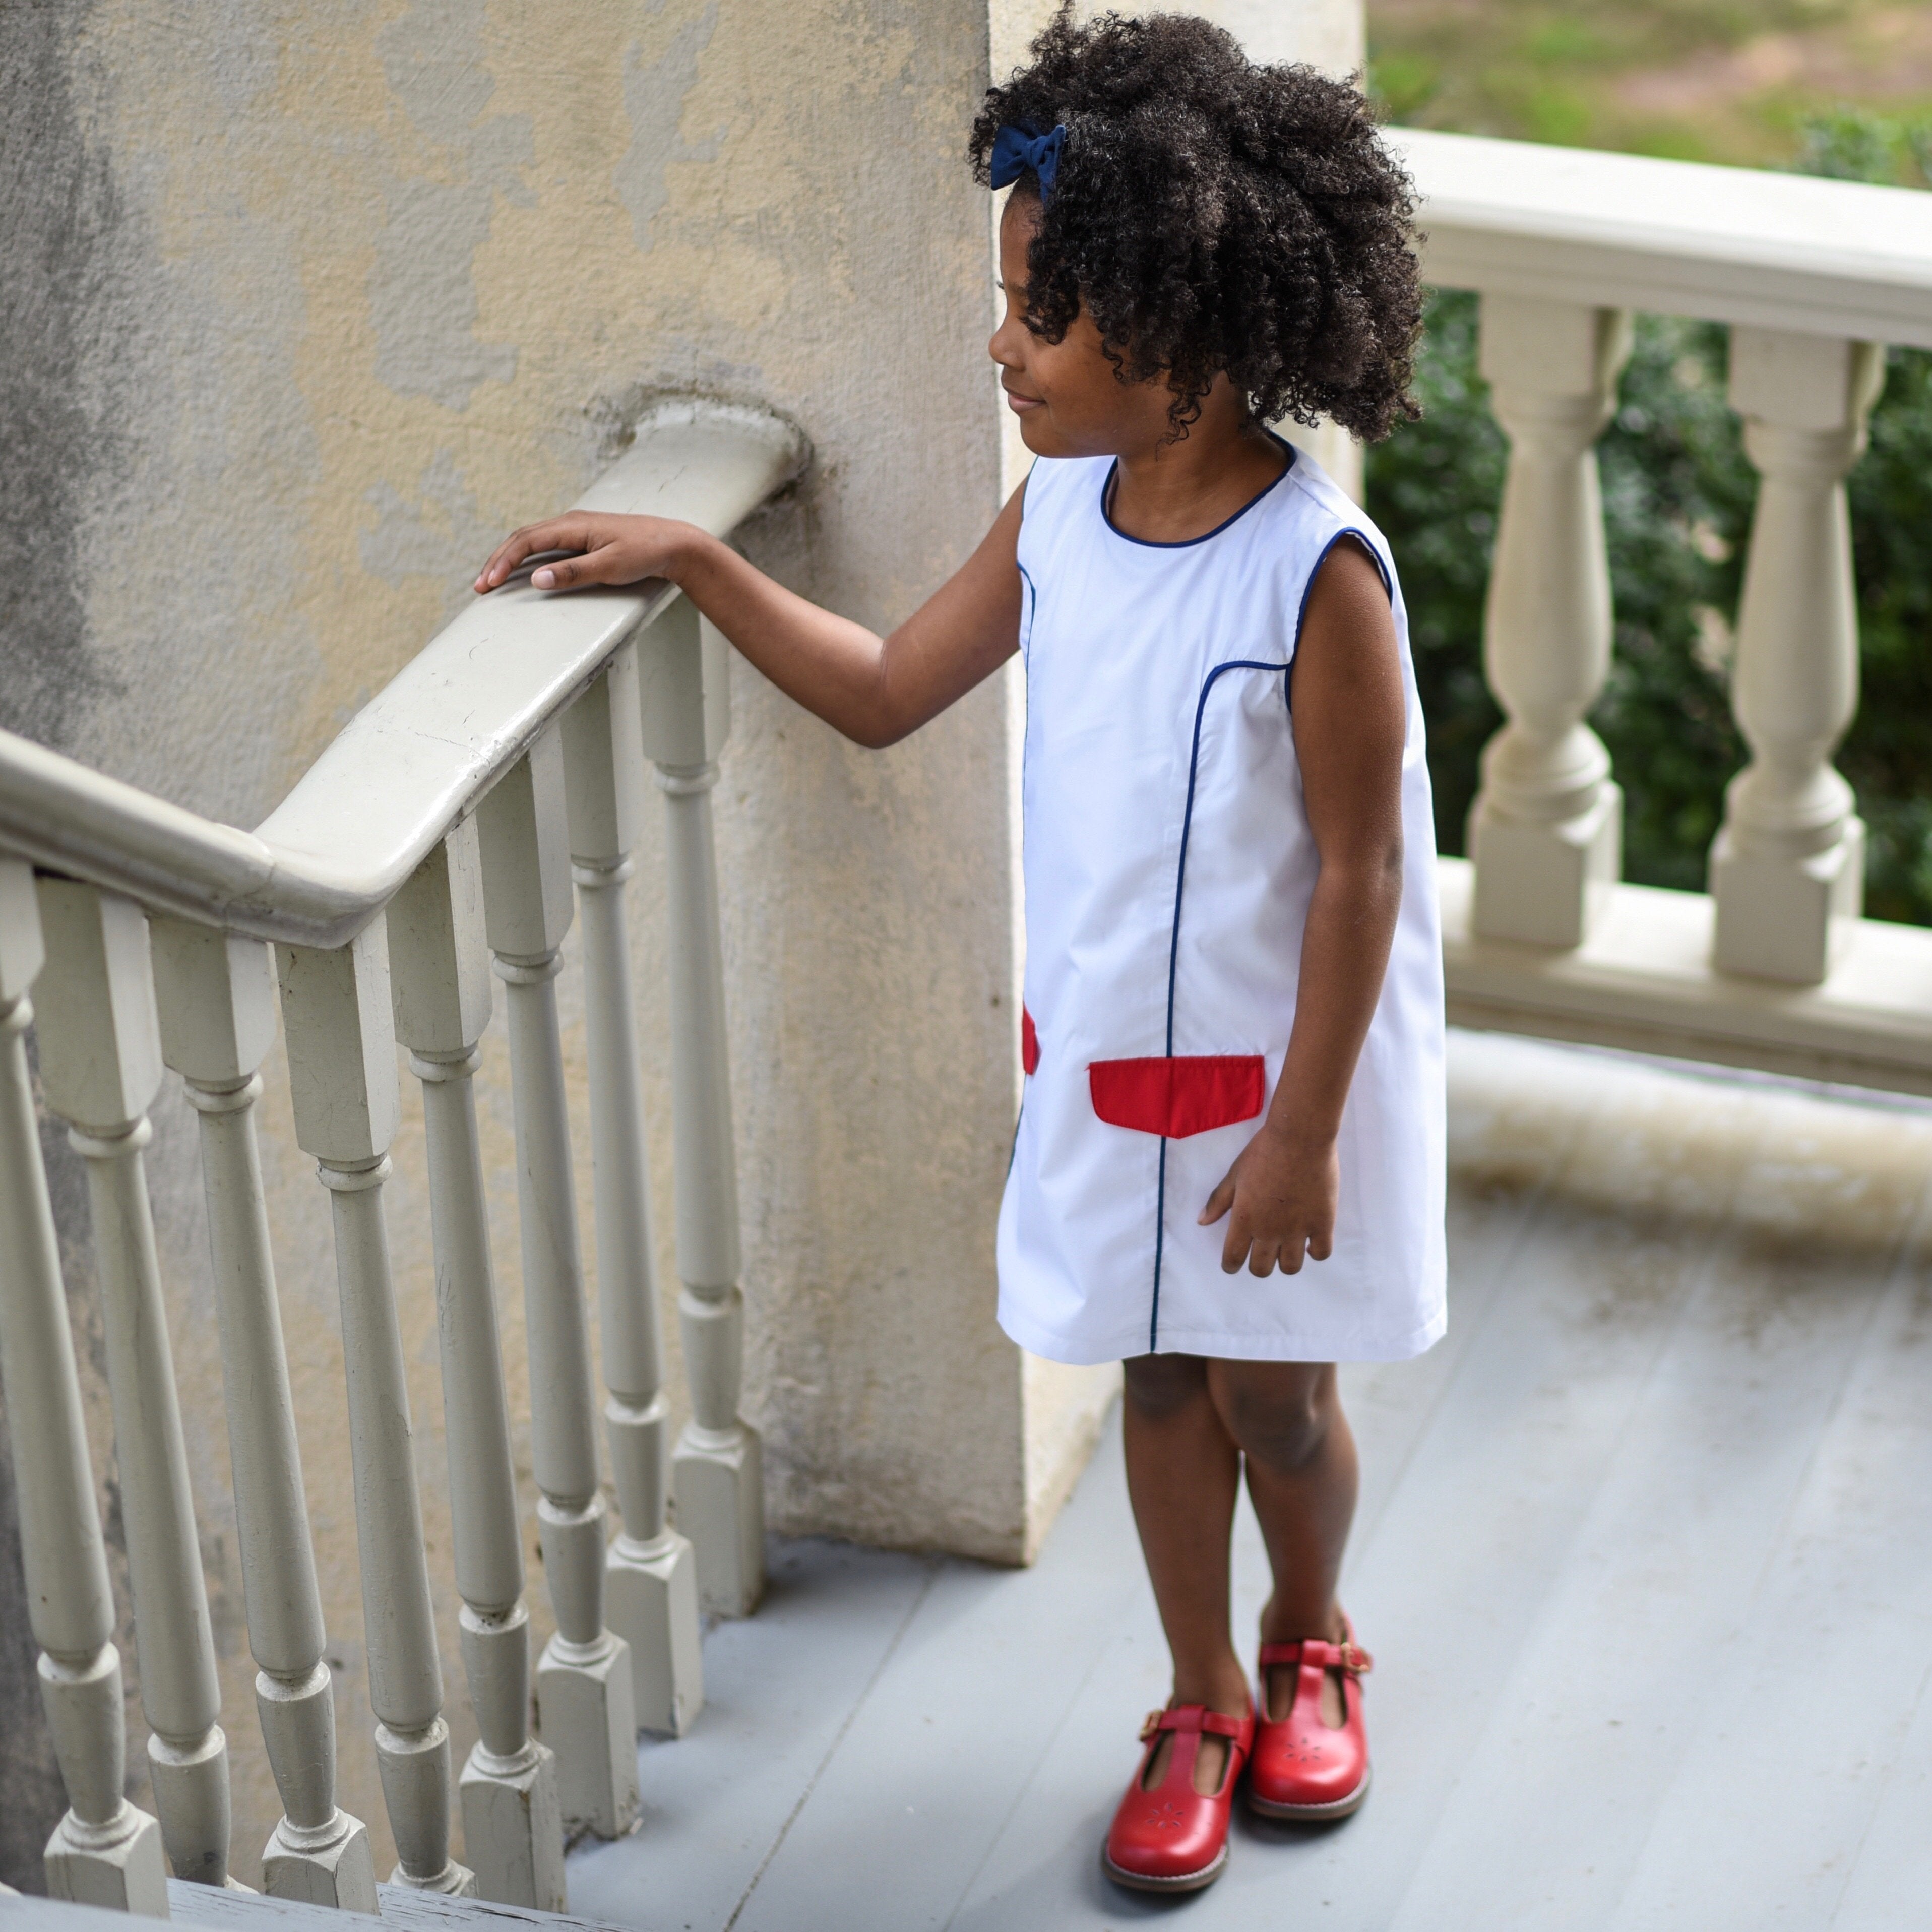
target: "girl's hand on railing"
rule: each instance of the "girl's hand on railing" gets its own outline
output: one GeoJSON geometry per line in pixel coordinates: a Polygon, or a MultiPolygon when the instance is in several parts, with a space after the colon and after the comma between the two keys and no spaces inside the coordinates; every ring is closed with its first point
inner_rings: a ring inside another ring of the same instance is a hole
{"type": "Polygon", "coordinates": [[[670,574],[672,560],[699,532],[684,522],[647,516],[574,512],[518,529],[497,547],[475,580],[474,590],[482,594],[501,586],[530,557],[564,550],[579,554],[540,563],[530,578],[531,584],[539,590],[571,590],[593,584],[626,584],[670,574]]]}

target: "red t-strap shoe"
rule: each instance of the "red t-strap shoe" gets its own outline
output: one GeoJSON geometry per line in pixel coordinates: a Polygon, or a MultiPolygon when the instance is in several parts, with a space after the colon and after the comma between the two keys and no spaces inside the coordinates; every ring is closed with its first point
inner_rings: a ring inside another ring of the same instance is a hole
{"type": "Polygon", "coordinates": [[[1341,1645],[1316,1640],[1262,1646],[1259,1655],[1262,1696],[1247,1793],[1252,1808],[1268,1817],[1316,1822],[1346,1817],[1360,1807],[1368,1794],[1371,1775],[1360,1679],[1372,1668],[1372,1658],[1354,1644],[1352,1626],[1341,1645]],[[1295,1667],[1296,1685],[1288,1714],[1280,1720],[1270,1720],[1270,1671],[1295,1667]],[[1340,1672],[1345,1720],[1339,1729],[1326,1724],[1322,1713],[1322,1683],[1330,1672],[1340,1672]]]}
{"type": "Polygon", "coordinates": [[[1233,1793],[1254,1742],[1253,1714],[1237,1720],[1193,1703],[1150,1713],[1139,1735],[1147,1749],[1115,1816],[1103,1847],[1103,1864],[1108,1876],[1124,1886],[1148,1891],[1180,1892],[1204,1888],[1220,1875],[1228,1859],[1227,1836],[1233,1793]],[[1227,1760],[1215,1794],[1204,1796],[1195,1790],[1194,1775],[1203,1732],[1228,1740],[1227,1760]],[[1149,1765],[1163,1736],[1174,1738],[1160,1782],[1152,1790],[1143,1788],[1149,1765]]]}

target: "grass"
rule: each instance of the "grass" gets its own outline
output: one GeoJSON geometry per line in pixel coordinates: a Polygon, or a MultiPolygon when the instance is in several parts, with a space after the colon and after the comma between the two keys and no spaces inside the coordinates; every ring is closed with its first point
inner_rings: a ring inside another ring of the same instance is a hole
{"type": "Polygon", "coordinates": [[[1411,124],[1741,165],[1788,166],[1804,152],[1811,124],[1850,110],[1860,124],[1882,129],[1892,173],[1903,184],[1924,185],[1932,141],[1932,4],[1899,4],[1894,0],[1369,0],[1370,77],[1393,121],[1411,124]]]}

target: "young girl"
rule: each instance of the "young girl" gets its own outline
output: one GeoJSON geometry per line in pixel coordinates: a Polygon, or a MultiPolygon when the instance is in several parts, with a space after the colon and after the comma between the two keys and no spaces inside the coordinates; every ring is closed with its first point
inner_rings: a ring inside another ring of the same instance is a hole
{"type": "Polygon", "coordinates": [[[1103,1850],[1116,1880],[1157,1891],[1198,1888],[1223,1868],[1234,1790],[1270,1817],[1334,1820],[1360,1805],[1370,1783],[1360,1681],[1369,1667],[1334,1594],[1357,1480],[1334,1364],[1414,1356],[1444,1330],[1442,1002],[1429,784],[1401,599],[1384,541],[1333,482],[1264,425],[1322,415],[1370,439],[1402,416],[1419,306],[1408,188],[1354,90],[1301,68],[1250,66],[1229,36],[1199,20],[1168,16],[1076,26],[1064,12],[1034,46],[1030,65],[988,95],[970,146],[980,178],[1012,188],[1000,229],[1005,312],[989,349],[1035,466],[968,564],[885,639],[802,601],[697,529],[658,518],[572,514],[517,531],[489,559],[476,587],[495,588],[534,552],[580,552],[534,572],[540,589],[668,578],[780,688],[861,745],[896,743],[1021,652],[1026,675],[1024,1099],[998,1233],[1000,1322],[1019,1345],[1070,1364],[1124,1360],[1127,1479],[1174,1676],[1103,1850]],[[1230,1635],[1232,1515],[1244,1472],[1274,1570],[1260,1634],[1258,1710],[1230,1635]]]}

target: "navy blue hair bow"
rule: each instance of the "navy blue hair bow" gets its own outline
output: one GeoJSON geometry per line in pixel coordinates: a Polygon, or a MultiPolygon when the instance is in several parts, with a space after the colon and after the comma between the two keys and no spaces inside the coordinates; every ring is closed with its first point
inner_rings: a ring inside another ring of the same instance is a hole
{"type": "Polygon", "coordinates": [[[998,129],[990,158],[990,182],[994,189],[1005,188],[1018,180],[1029,169],[1037,176],[1042,200],[1052,190],[1066,133],[1064,125],[1057,125],[1045,135],[1035,136],[1023,128],[1004,124],[998,129]]]}

